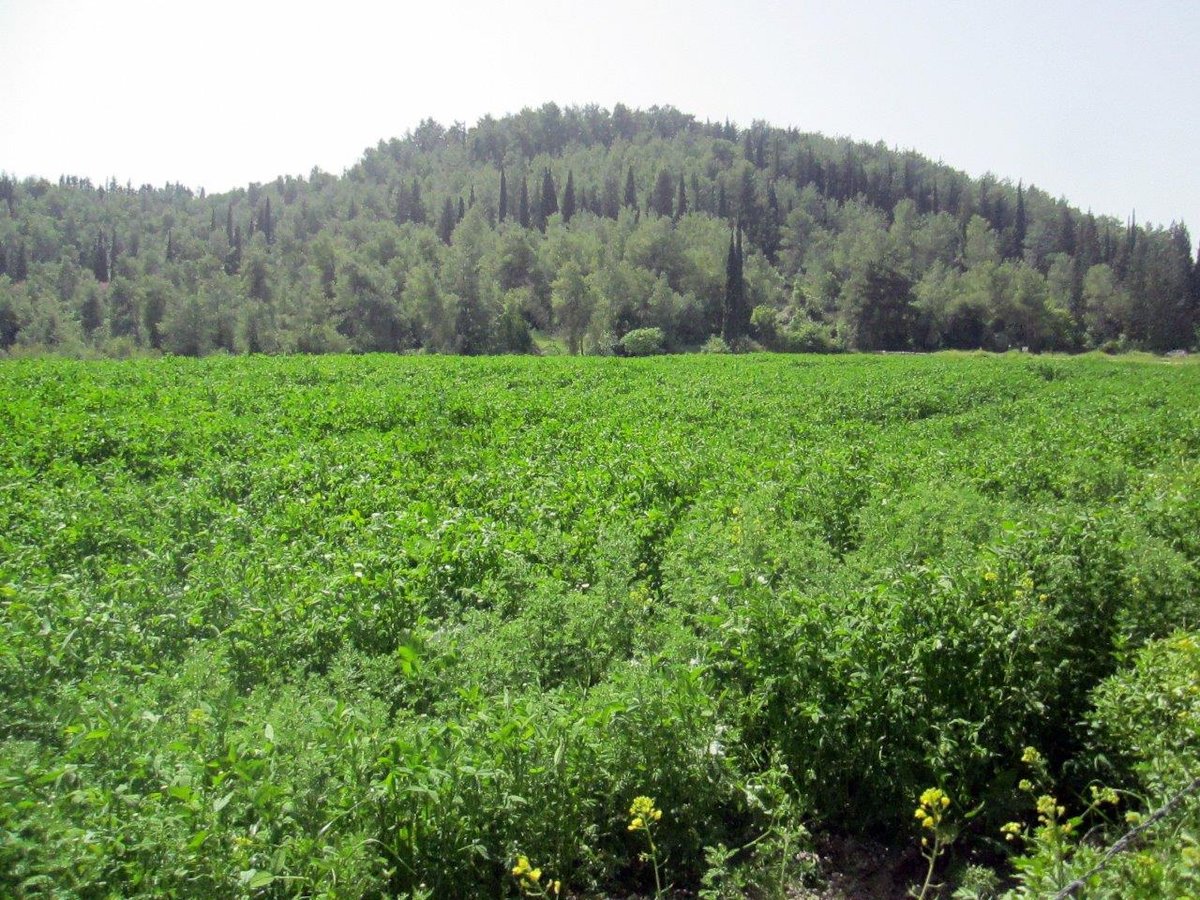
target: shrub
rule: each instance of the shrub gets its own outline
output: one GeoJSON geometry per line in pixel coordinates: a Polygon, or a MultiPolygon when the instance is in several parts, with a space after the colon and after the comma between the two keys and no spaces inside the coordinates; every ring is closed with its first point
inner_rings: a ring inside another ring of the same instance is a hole
{"type": "Polygon", "coordinates": [[[657,327],[635,329],[627,333],[620,341],[620,346],[623,353],[628,356],[646,356],[655,355],[662,352],[665,338],[663,331],[657,327]]]}

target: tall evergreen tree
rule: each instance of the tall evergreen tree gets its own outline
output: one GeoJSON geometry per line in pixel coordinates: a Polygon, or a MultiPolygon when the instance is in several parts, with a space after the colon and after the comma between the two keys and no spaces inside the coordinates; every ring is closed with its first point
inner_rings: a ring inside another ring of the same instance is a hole
{"type": "Polygon", "coordinates": [[[624,192],[623,205],[638,211],[638,204],[635,181],[632,165],[627,169],[627,175],[624,192]]]}
{"type": "Polygon", "coordinates": [[[775,264],[780,242],[780,228],[782,224],[782,219],[775,187],[773,183],[768,186],[767,207],[761,226],[761,249],[771,263],[775,264]]]}
{"type": "Polygon", "coordinates": [[[564,188],[561,209],[562,217],[565,222],[569,222],[575,213],[576,209],[576,196],[573,177],[573,171],[569,170],[566,184],[564,188]]]}
{"type": "Polygon", "coordinates": [[[618,180],[609,174],[604,181],[600,214],[611,219],[617,219],[621,204],[618,180]]]}
{"type": "Polygon", "coordinates": [[[681,171],[678,183],[678,188],[674,214],[676,220],[686,215],[688,209],[684,178],[681,171]]]}
{"type": "Polygon", "coordinates": [[[508,209],[507,184],[505,171],[503,166],[500,167],[500,185],[498,205],[498,220],[503,223],[507,217],[508,209]]]}
{"type": "Polygon", "coordinates": [[[17,244],[11,260],[8,265],[9,274],[14,282],[22,282],[28,280],[28,253],[25,242],[22,240],[17,244]]]}
{"type": "Polygon", "coordinates": [[[527,176],[523,175],[519,197],[518,214],[518,221],[522,228],[530,228],[530,210],[528,189],[527,176]]]}
{"type": "Polygon", "coordinates": [[[466,207],[463,198],[460,196],[458,200],[456,222],[461,222],[466,213],[466,207]]]}
{"type": "Polygon", "coordinates": [[[426,211],[422,199],[419,181],[414,177],[411,183],[411,187],[407,212],[410,221],[419,224],[425,224],[427,220],[426,215],[426,211]]]}
{"type": "Polygon", "coordinates": [[[104,311],[99,290],[94,286],[88,290],[80,309],[80,322],[86,338],[90,339],[103,324],[104,318],[104,311]]]}
{"type": "Polygon", "coordinates": [[[453,201],[448,197],[446,197],[443,204],[437,227],[437,232],[440,239],[447,245],[451,244],[451,239],[456,222],[456,215],[453,201]]]}
{"type": "Polygon", "coordinates": [[[541,191],[540,204],[540,223],[543,230],[549,217],[559,211],[556,188],[550,171],[547,167],[544,172],[541,191]]]}
{"type": "Polygon", "coordinates": [[[748,316],[745,311],[745,293],[743,271],[741,229],[738,227],[731,231],[726,264],[726,283],[725,287],[722,320],[722,337],[731,348],[748,332],[748,316]]]}
{"type": "Polygon", "coordinates": [[[728,219],[729,215],[728,205],[724,182],[719,183],[717,207],[717,217],[722,220],[728,219]]]}
{"type": "Polygon", "coordinates": [[[110,281],[110,261],[108,244],[102,231],[100,231],[94,243],[91,260],[92,273],[98,282],[104,283],[110,281]]]}
{"type": "Polygon", "coordinates": [[[224,262],[225,271],[227,275],[234,275],[238,273],[241,267],[242,255],[242,233],[240,224],[234,227],[234,236],[224,262]]]}
{"type": "Polygon", "coordinates": [[[666,169],[661,169],[658,173],[648,206],[650,210],[665,218],[671,218],[673,214],[673,195],[674,189],[673,180],[666,169]]]}

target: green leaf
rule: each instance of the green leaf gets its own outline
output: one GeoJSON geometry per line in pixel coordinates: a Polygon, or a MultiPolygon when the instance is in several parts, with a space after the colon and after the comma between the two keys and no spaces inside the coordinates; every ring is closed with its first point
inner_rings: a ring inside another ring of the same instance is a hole
{"type": "Polygon", "coordinates": [[[247,885],[250,889],[255,890],[265,887],[270,884],[275,880],[275,875],[269,872],[263,871],[256,871],[248,881],[247,885]]]}

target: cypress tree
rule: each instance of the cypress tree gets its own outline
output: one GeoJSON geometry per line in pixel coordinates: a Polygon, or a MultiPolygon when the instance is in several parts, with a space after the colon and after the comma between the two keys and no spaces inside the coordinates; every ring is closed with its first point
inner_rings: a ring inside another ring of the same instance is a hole
{"type": "Polygon", "coordinates": [[[523,175],[519,197],[518,218],[521,227],[526,228],[530,228],[530,215],[527,176],[523,175]]]}
{"type": "Polygon", "coordinates": [[[396,208],[395,215],[395,221],[397,225],[401,225],[409,221],[408,207],[409,193],[407,189],[402,185],[397,185],[395,191],[396,208]]]}
{"type": "Polygon", "coordinates": [[[215,231],[217,226],[216,219],[215,207],[212,207],[210,211],[210,226],[209,228],[210,232],[215,231]]]}
{"type": "Polygon", "coordinates": [[[780,229],[782,222],[777,195],[773,184],[769,184],[768,189],[768,199],[766,216],[762,226],[761,247],[768,260],[774,264],[780,241],[780,229]]]}
{"type": "Polygon", "coordinates": [[[422,201],[420,187],[418,180],[414,177],[411,184],[410,199],[408,210],[409,220],[418,224],[425,224],[427,220],[425,207],[422,201]]]}
{"type": "Polygon", "coordinates": [[[636,187],[632,166],[628,168],[624,193],[623,206],[632,208],[637,212],[638,206],[636,187]]]}
{"type": "Polygon", "coordinates": [[[444,201],[438,223],[437,232],[439,237],[446,245],[450,244],[452,235],[456,222],[456,216],[454,206],[452,201],[448,196],[444,201]]]}
{"type": "Polygon", "coordinates": [[[242,233],[240,225],[234,227],[234,237],[225,260],[225,270],[227,275],[234,275],[238,273],[242,259],[242,233]]]}
{"type": "Polygon", "coordinates": [[[16,181],[8,176],[0,177],[0,199],[4,200],[8,208],[9,217],[15,217],[15,195],[16,181]]]}
{"type": "Polygon", "coordinates": [[[611,219],[616,219],[620,209],[620,191],[617,179],[611,175],[604,178],[603,193],[600,202],[600,214],[611,219]]]}
{"type": "Polygon", "coordinates": [[[569,170],[566,184],[564,190],[562,202],[561,211],[564,222],[569,222],[576,210],[576,197],[573,178],[573,171],[569,170]]]}
{"type": "Polygon", "coordinates": [[[674,188],[671,177],[665,168],[658,173],[648,205],[649,209],[663,217],[669,218],[673,216],[672,197],[674,188]]]}
{"type": "Polygon", "coordinates": [[[717,214],[718,218],[723,220],[728,218],[728,204],[723,181],[719,186],[717,209],[717,214]]]}
{"type": "Polygon", "coordinates": [[[460,196],[457,207],[457,221],[461,222],[465,215],[466,209],[463,198],[460,196]]]}
{"type": "Polygon", "coordinates": [[[470,187],[468,202],[468,208],[473,208],[475,204],[476,200],[473,182],[470,187]]]}
{"type": "Polygon", "coordinates": [[[498,206],[498,219],[501,223],[506,219],[508,207],[508,203],[506,177],[504,167],[500,167],[500,188],[498,206]]]}
{"type": "Polygon", "coordinates": [[[723,308],[722,337],[731,347],[747,333],[748,317],[745,313],[741,231],[740,226],[731,231],[726,268],[726,282],[723,308]],[[736,242],[734,235],[736,230],[736,242]]]}
{"type": "Polygon", "coordinates": [[[540,201],[540,224],[543,229],[550,216],[559,211],[556,189],[551,172],[548,168],[544,171],[540,201]]]}
{"type": "Polygon", "coordinates": [[[734,251],[737,251],[738,263],[738,277],[733,286],[737,288],[738,296],[738,324],[740,332],[743,336],[748,335],[750,331],[750,310],[746,306],[746,288],[744,259],[742,255],[742,223],[739,222],[736,230],[738,237],[734,251]]]}
{"type": "Polygon", "coordinates": [[[93,274],[96,280],[103,283],[109,281],[109,259],[107,243],[102,230],[97,236],[93,249],[91,266],[93,274]]]}
{"type": "Polygon", "coordinates": [[[227,244],[232,245],[234,236],[234,225],[232,208],[232,204],[227,204],[226,227],[227,244]]]}
{"type": "Polygon", "coordinates": [[[18,244],[12,260],[8,266],[10,274],[14,282],[20,282],[25,281],[28,277],[28,260],[27,249],[24,241],[18,242],[18,244]]]}
{"type": "Polygon", "coordinates": [[[1076,228],[1074,220],[1069,208],[1064,202],[1060,208],[1059,246],[1061,251],[1070,255],[1074,255],[1076,251],[1076,228]]]}
{"type": "Polygon", "coordinates": [[[274,236],[274,228],[271,209],[270,199],[268,197],[265,202],[265,206],[263,218],[263,232],[268,245],[273,244],[274,236]]]}
{"type": "Polygon", "coordinates": [[[99,290],[93,286],[89,289],[80,309],[80,322],[86,337],[90,338],[102,326],[104,319],[104,313],[99,290]]]}
{"type": "Polygon", "coordinates": [[[683,174],[681,173],[679,179],[677,196],[674,213],[676,221],[688,212],[687,199],[683,174]]]}

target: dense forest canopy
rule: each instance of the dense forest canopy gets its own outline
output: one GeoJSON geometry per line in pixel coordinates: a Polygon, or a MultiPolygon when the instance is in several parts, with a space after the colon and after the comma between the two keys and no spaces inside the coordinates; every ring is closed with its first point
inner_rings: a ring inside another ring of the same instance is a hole
{"type": "Polygon", "coordinates": [[[134,187],[64,176],[58,180],[0,178],[0,352],[135,353],[434,351],[470,354],[535,351],[535,336],[556,337],[572,352],[602,353],[758,345],[774,350],[1024,348],[1036,351],[1135,347],[1163,351],[1195,345],[1200,321],[1200,267],[1183,224],[1162,228],[1084,213],[1034,186],[965,174],[912,152],[770,126],[701,122],[675,109],[549,105],[449,128],[428,119],[403,138],[380,142],[340,178],[318,170],[213,196],[177,185],[134,187]]]}

